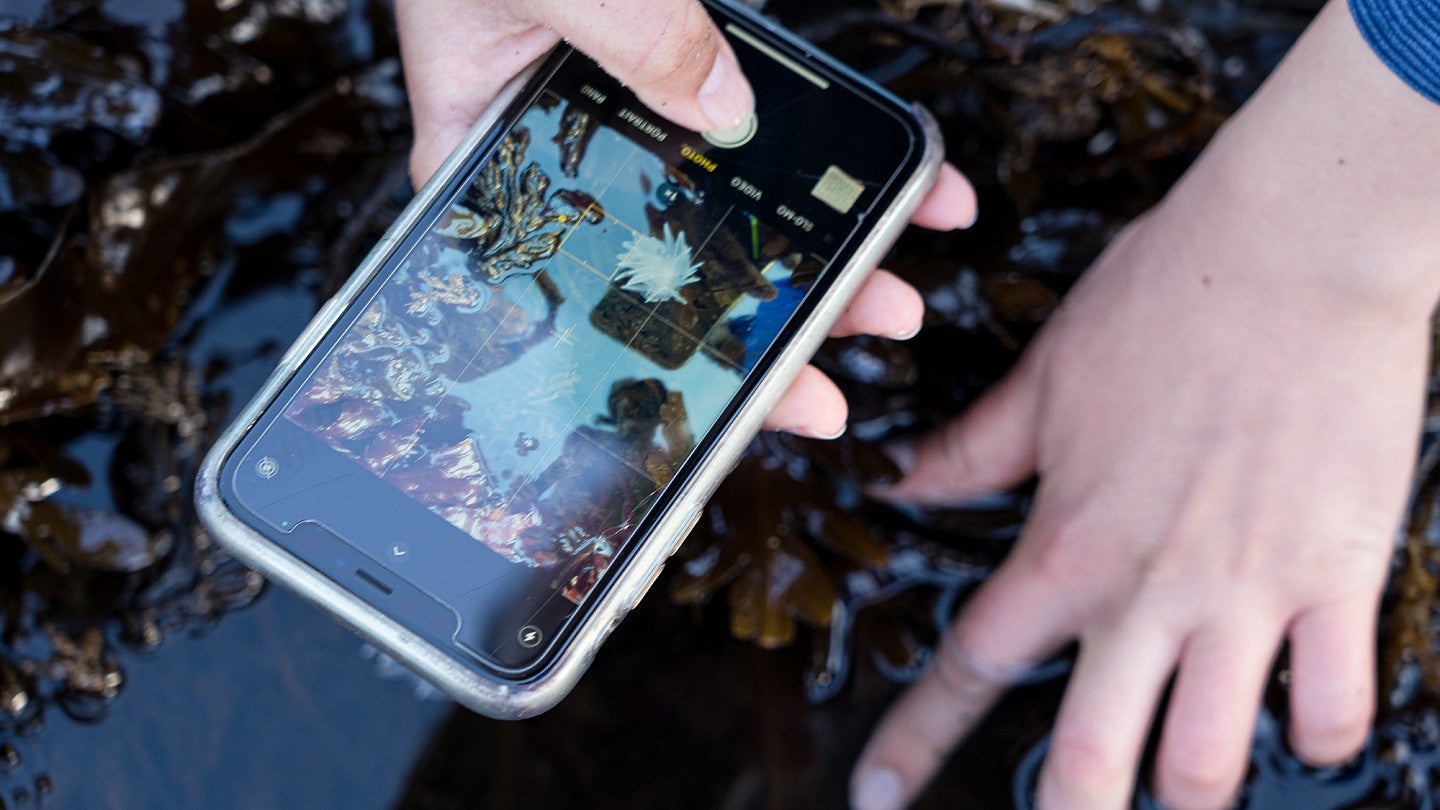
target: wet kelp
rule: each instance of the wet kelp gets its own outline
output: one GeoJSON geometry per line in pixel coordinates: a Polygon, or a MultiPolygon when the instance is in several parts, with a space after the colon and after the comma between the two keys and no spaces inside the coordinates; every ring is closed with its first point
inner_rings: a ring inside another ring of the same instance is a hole
{"type": "MultiPolygon", "coordinates": [[[[850,432],[836,443],[765,434],[755,442],[652,597],[621,628],[572,698],[538,721],[500,725],[457,711],[420,757],[402,806],[840,806],[848,767],[882,704],[923,666],[940,629],[1015,541],[1028,501],[1024,490],[963,510],[915,510],[872,501],[865,487],[895,479],[882,442],[941,424],[1002,375],[1108,238],[1159,198],[1228,115],[1254,90],[1320,5],[1314,0],[884,0],[843,4],[774,0],[764,10],[938,115],[951,157],[976,181],[985,215],[971,233],[906,235],[887,264],[920,288],[927,302],[926,331],[907,344],[866,337],[830,341],[815,361],[838,381],[852,404],[850,432]]],[[[195,632],[258,596],[262,582],[219,551],[194,521],[188,494],[198,457],[294,335],[258,322],[283,307],[312,309],[343,280],[404,201],[408,125],[388,9],[356,0],[23,0],[0,15],[0,578],[0,802],[34,804],[54,787],[24,757],[50,711],[96,721],[144,666],[122,671],[119,652],[195,632]],[[256,311],[255,330],[220,335],[207,324],[245,306],[256,311]]],[[[1431,419],[1384,617],[1381,667],[1386,686],[1373,745],[1353,767],[1326,773],[1304,769],[1283,745],[1285,666],[1278,666],[1254,751],[1245,807],[1431,808],[1440,753],[1440,652],[1434,635],[1440,578],[1440,420],[1431,419]]],[[[1002,704],[921,803],[949,807],[1025,806],[1067,668],[1060,660],[1002,704]]],[[[562,145],[582,152],[590,131],[572,120],[562,145]]]]}
{"type": "Polygon", "coordinates": [[[55,2],[0,11],[0,559],[0,735],[6,762],[0,769],[0,804],[38,802],[51,787],[49,777],[29,771],[23,752],[51,710],[97,722],[126,683],[116,649],[151,649],[173,634],[191,634],[260,594],[264,581],[220,552],[194,519],[190,492],[197,462],[231,412],[254,389],[256,366],[273,365],[285,344],[262,327],[246,337],[211,334],[203,322],[221,306],[278,279],[304,293],[311,309],[323,289],[372,242],[378,231],[362,231],[377,208],[398,211],[405,179],[393,162],[406,146],[408,124],[388,20],[382,12],[338,4],[55,2]],[[327,44],[320,55],[299,46],[318,38],[327,44]]]}

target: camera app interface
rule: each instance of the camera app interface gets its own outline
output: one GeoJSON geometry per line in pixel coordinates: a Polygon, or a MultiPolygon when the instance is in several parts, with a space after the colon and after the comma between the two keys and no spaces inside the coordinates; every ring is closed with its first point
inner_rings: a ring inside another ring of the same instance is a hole
{"type": "MultiPolygon", "coordinates": [[[[279,526],[313,517],[315,503],[356,492],[355,476],[368,476],[454,527],[445,552],[399,517],[379,517],[383,502],[333,506],[326,523],[404,578],[453,608],[460,621],[459,644],[508,667],[531,661],[594,590],[672,478],[715,424],[827,267],[839,223],[872,201],[882,182],[857,180],[846,166],[825,164],[808,173],[743,159],[743,149],[721,150],[655,116],[582,56],[567,59],[492,154],[463,184],[418,240],[391,262],[380,283],[285,404],[270,433],[300,430],[346,460],[339,469],[295,456],[273,463],[293,480],[267,497],[263,471],[246,499],[279,526]],[[470,548],[461,558],[452,550],[456,537],[470,548]]],[[[259,443],[247,463],[264,461],[266,442],[259,443]]]]}

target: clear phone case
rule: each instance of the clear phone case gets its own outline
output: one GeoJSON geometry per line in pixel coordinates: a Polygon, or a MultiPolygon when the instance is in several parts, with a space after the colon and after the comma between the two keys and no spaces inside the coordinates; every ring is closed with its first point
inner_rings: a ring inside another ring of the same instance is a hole
{"type": "MultiPolygon", "coordinates": [[[[525,681],[510,681],[476,671],[420,637],[257,532],[233,514],[220,495],[221,466],[349,306],[358,297],[424,213],[464,165],[466,156],[489,140],[513,102],[532,81],[536,67],[509,84],[452,155],[385,234],[344,287],[322,307],[251,402],[238,415],[207,456],[197,478],[195,496],[201,518],[214,537],[242,561],[315,604],[476,712],[505,720],[535,716],[557,703],[576,683],[607,636],[656,580],[663,566],[699,518],[706,501],[736,463],[796,374],[808,362],[870,269],[886,254],[936,179],[942,159],[942,144],[933,118],[918,105],[913,110],[923,135],[921,167],[905,181],[893,204],[875,219],[872,230],[845,266],[836,270],[835,282],[725,431],[706,459],[611,584],[567,646],[547,669],[525,681]]],[[[810,46],[755,15],[726,4],[735,14],[812,54],[810,46]]],[[[852,76],[852,71],[818,53],[814,58],[852,76]]]]}

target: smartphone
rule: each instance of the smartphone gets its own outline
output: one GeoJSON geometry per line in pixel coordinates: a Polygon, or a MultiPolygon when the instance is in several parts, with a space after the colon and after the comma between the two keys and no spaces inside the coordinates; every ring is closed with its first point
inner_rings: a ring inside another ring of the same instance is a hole
{"type": "Polygon", "coordinates": [[[338,293],[323,308],[207,457],[197,483],[197,504],[208,529],[241,560],[306,597],[476,712],[503,718],[529,717],[553,705],[574,685],[609,632],[647,590],[778,399],[935,180],[942,152],[932,118],[741,6],[706,2],[755,89],[757,115],[744,127],[722,134],[692,132],[666,121],[585,56],[562,45],[511,85],[338,293]]]}

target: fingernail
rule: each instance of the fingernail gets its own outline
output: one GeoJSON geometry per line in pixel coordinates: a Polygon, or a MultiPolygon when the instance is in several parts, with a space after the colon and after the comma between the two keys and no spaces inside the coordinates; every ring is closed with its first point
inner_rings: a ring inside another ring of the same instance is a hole
{"type": "Polygon", "coordinates": [[[979,208],[977,206],[968,222],[960,226],[959,230],[967,230],[973,227],[978,222],[979,214],[979,208]]]}
{"type": "Polygon", "coordinates": [[[845,433],[847,428],[847,424],[842,422],[838,427],[829,432],[823,432],[813,427],[807,426],[802,431],[803,435],[816,439],[823,440],[832,440],[837,439],[845,433]]]}
{"type": "Polygon", "coordinates": [[[853,810],[899,810],[902,805],[902,785],[899,775],[892,770],[883,767],[867,771],[860,775],[855,784],[851,800],[853,810]]]}
{"type": "Polygon", "coordinates": [[[902,341],[909,340],[919,334],[923,327],[923,322],[917,324],[909,329],[892,335],[892,339],[902,341]]]}
{"type": "Polygon", "coordinates": [[[698,101],[701,111],[710,123],[712,130],[731,130],[741,125],[754,111],[754,98],[751,90],[732,54],[722,47],[711,70],[699,92],[698,101]]]}

